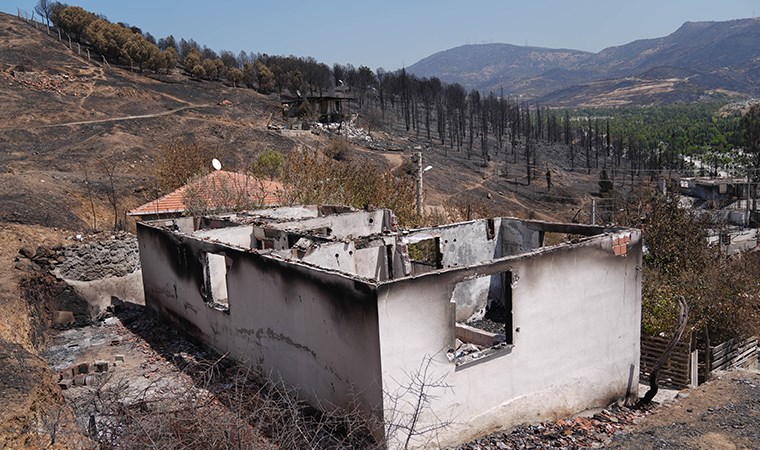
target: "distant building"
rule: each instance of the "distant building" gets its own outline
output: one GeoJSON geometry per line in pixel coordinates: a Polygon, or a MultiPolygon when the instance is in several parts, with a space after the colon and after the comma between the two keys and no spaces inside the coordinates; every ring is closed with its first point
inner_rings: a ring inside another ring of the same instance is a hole
{"type": "MultiPolygon", "coordinates": [[[[500,218],[479,220],[401,232],[391,211],[305,206],[272,209],[202,220],[139,222],[137,231],[147,306],[219,352],[253,365],[294,387],[303,399],[315,405],[357,408],[378,426],[374,432],[392,448],[401,448],[405,437],[403,427],[414,415],[417,431],[433,427],[437,445],[454,445],[482,434],[528,422],[558,419],[620,400],[637,398],[640,348],[642,238],[639,230],[500,218]],[[580,235],[571,243],[548,245],[544,238],[553,233],[580,235]],[[425,402],[416,408],[420,381],[427,383],[425,402]]],[[[422,446],[431,435],[413,437],[412,447],[422,446]]]]}
{"type": "Polygon", "coordinates": [[[748,182],[746,178],[711,178],[696,177],[680,179],[680,194],[686,196],[683,204],[687,204],[691,207],[708,214],[718,222],[727,225],[722,228],[711,232],[707,242],[711,245],[719,245],[723,253],[732,254],[752,249],[758,246],[758,237],[757,228],[760,223],[760,216],[757,210],[757,204],[759,195],[757,182],[748,182]]]}
{"type": "Polygon", "coordinates": [[[187,215],[188,210],[203,210],[207,212],[229,210],[241,205],[253,207],[280,205],[280,194],[283,190],[283,186],[278,182],[264,180],[239,173],[218,170],[196,179],[172,192],[152,201],[142,205],[127,213],[137,221],[175,218],[187,215]]]}
{"type": "Polygon", "coordinates": [[[313,114],[317,121],[323,123],[335,123],[344,121],[351,114],[351,103],[357,100],[350,95],[350,90],[343,86],[339,86],[324,94],[300,95],[285,94],[281,95],[281,103],[283,106],[283,115],[287,118],[292,118],[297,117],[301,108],[305,101],[308,101],[311,106],[313,114]]]}

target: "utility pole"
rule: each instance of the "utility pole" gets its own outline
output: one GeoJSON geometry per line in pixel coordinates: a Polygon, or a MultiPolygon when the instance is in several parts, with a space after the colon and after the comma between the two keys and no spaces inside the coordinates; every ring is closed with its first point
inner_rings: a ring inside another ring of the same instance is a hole
{"type": "Polygon", "coordinates": [[[745,228],[749,228],[750,220],[750,191],[751,186],[750,182],[751,178],[751,169],[749,168],[747,169],[747,173],[746,194],[745,218],[744,224],[745,228]]]}
{"type": "Polygon", "coordinates": [[[592,215],[591,213],[592,219],[592,225],[596,225],[596,199],[593,199],[592,197],[592,215]]]}
{"type": "Polygon", "coordinates": [[[417,158],[417,204],[417,215],[422,218],[423,210],[423,194],[422,177],[423,173],[422,158],[422,152],[419,152],[416,154],[417,158]]]}

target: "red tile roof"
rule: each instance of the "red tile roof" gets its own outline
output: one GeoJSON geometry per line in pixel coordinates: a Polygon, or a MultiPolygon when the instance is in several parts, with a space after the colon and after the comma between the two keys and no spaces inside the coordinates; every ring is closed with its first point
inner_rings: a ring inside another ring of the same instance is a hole
{"type": "Polygon", "coordinates": [[[219,210],[230,209],[241,202],[269,206],[280,204],[280,194],[284,191],[281,183],[261,179],[238,173],[219,170],[212,172],[185,185],[170,193],[136,208],[129,212],[129,216],[137,216],[157,214],[177,213],[186,211],[188,208],[185,202],[188,191],[202,202],[207,210],[219,210]]]}

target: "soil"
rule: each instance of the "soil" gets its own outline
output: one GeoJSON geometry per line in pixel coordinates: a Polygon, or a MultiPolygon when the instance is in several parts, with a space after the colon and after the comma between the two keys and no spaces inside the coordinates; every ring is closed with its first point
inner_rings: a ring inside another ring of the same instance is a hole
{"type": "Polygon", "coordinates": [[[622,433],[615,436],[607,448],[624,449],[701,449],[708,450],[753,449],[760,448],[760,372],[743,370],[721,372],[712,380],[696,389],[686,391],[688,398],[681,398],[663,405],[658,411],[622,433]]]}

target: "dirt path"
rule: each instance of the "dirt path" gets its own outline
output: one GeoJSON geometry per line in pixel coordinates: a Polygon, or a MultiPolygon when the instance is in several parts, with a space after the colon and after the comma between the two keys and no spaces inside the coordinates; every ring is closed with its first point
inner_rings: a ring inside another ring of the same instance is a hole
{"type": "Polygon", "coordinates": [[[0,128],[0,131],[18,131],[23,130],[61,127],[112,122],[126,121],[139,119],[152,118],[170,115],[187,110],[207,108],[215,105],[204,104],[202,105],[194,105],[186,106],[162,112],[142,115],[135,115],[112,118],[70,122],[35,126],[20,128],[0,128]]]}

